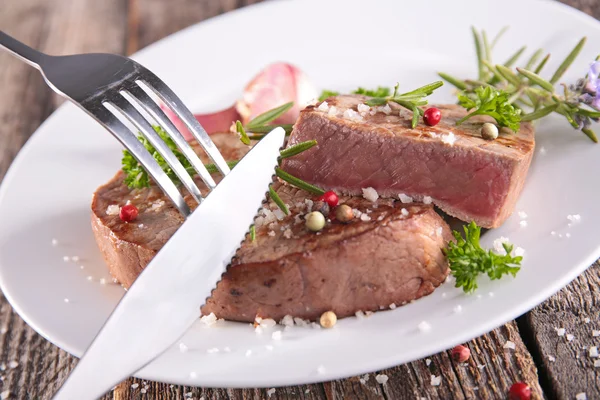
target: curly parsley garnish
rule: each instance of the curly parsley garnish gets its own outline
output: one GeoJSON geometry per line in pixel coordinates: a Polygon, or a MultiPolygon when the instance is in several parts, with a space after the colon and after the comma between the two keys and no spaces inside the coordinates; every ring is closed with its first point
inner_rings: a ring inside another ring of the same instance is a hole
{"type": "Polygon", "coordinates": [[[513,245],[506,243],[501,244],[506,252],[506,255],[497,254],[491,250],[485,250],[480,245],[480,241],[481,228],[473,222],[464,227],[465,237],[456,231],[452,231],[457,243],[449,242],[448,246],[444,251],[449,262],[451,273],[456,279],[455,287],[462,287],[464,292],[470,293],[477,289],[477,277],[481,274],[487,274],[490,279],[495,280],[500,279],[503,275],[510,274],[515,277],[520,268],[520,264],[522,260],[522,256],[512,256],[513,245]]]}
{"type": "Polygon", "coordinates": [[[474,96],[461,93],[457,96],[460,105],[468,110],[476,109],[455,123],[459,125],[471,117],[478,115],[488,115],[495,119],[500,126],[507,127],[516,132],[519,130],[521,118],[521,110],[514,107],[509,101],[509,94],[503,90],[499,90],[490,86],[482,86],[475,89],[474,96]]]}

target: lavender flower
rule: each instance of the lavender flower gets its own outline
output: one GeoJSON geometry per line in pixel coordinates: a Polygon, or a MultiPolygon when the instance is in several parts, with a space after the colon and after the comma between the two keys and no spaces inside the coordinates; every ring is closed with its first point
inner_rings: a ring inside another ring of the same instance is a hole
{"type": "Polygon", "coordinates": [[[600,61],[594,61],[590,66],[587,77],[587,82],[585,88],[589,95],[594,96],[593,98],[588,97],[586,103],[589,104],[596,109],[600,109],[600,61]]]}

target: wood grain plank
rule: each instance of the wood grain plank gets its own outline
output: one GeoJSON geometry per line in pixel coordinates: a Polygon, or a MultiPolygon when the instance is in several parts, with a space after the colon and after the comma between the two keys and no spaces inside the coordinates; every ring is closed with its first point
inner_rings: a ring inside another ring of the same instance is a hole
{"type": "MultiPolygon", "coordinates": [[[[0,24],[3,30],[35,48],[50,54],[63,54],[100,51],[123,53],[125,40],[125,0],[80,0],[72,2],[48,2],[44,0],[26,0],[3,4],[0,14],[0,24]]],[[[10,392],[10,399],[47,399],[54,393],[76,363],[76,359],[47,341],[27,326],[16,314],[2,295],[0,299],[0,392],[10,392]]],[[[63,100],[48,88],[39,72],[4,52],[0,52],[0,86],[2,94],[0,98],[0,179],[2,179],[14,157],[32,133],[63,100]]]]}
{"type": "Polygon", "coordinates": [[[557,399],[573,399],[577,393],[586,392],[589,399],[600,399],[600,367],[595,367],[594,362],[599,359],[590,357],[589,348],[594,345],[600,350],[600,265],[597,261],[591,268],[564,289],[526,315],[520,325],[541,369],[544,377],[542,381],[547,391],[554,393],[557,399]],[[561,336],[557,330],[563,328],[566,332],[561,336]],[[593,337],[594,330],[598,332],[599,336],[593,337]],[[571,341],[567,335],[574,335],[571,341]]]}

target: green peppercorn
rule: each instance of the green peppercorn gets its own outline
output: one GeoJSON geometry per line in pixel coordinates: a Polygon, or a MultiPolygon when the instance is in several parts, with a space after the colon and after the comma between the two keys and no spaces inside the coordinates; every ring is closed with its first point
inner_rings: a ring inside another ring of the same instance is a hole
{"type": "Polygon", "coordinates": [[[326,223],[325,218],[321,212],[317,211],[313,211],[305,216],[305,224],[308,229],[314,232],[318,232],[318,231],[322,230],[326,223]]]}

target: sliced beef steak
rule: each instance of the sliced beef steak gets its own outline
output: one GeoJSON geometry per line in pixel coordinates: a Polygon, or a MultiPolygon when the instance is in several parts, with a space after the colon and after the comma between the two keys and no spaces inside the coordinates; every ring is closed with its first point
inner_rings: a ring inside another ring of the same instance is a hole
{"type": "MultiPolygon", "coordinates": [[[[399,305],[431,293],[448,275],[447,262],[442,251],[451,236],[449,227],[431,206],[414,204],[409,206],[390,200],[379,200],[376,204],[358,197],[340,199],[364,214],[347,224],[333,221],[317,234],[306,230],[302,216],[311,209],[313,196],[287,185],[275,183],[281,197],[290,207],[290,215],[285,216],[271,203],[265,205],[256,221],[256,238],[253,243],[248,236],[202,311],[206,314],[213,312],[220,318],[241,321],[253,321],[257,315],[279,319],[286,315],[308,319],[317,319],[323,311],[332,310],[340,317],[352,315],[358,310],[373,311],[388,307],[392,303],[399,305]]],[[[120,171],[111,181],[97,190],[92,201],[92,225],[96,240],[113,276],[126,288],[131,285],[143,269],[182,223],[182,218],[156,186],[140,190],[129,190],[123,183],[123,175],[120,171]],[[139,217],[131,223],[123,223],[117,215],[106,214],[110,205],[123,205],[129,200],[139,208],[139,217]]],[[[222,151],[229,146],[236,146],[238,139],[230,134],[231,144],[216,141],[222,151]]]]}
{"type": "Polygon", "coordinates": [[[456,127],[455,122],[467,113],[462,107],[451,105],[436,106],[442,111],[442,121],[432,128],[421,123],[415,129],[411,128],[411,112],[393,103],[390,108],[365,108],[366,96],[346,95],[328,98],[325,103],[309,107],[302,111],[289,140],[289,145],[312,139],[319,141],[317,146],[283,162],[283,169],[299,178],[323,187],[349,194],[360,194],[362,188],[373,187],[383,196],[392,197],[404,194],[421,201],[427,195],[445,212],[465,221],[474,221],[486,228],[498,227],[512,212],[525,180],[534,149],[534,130],[530,123],[522,123],[518,134],[503,130],[495,141],[486,141],[480,137],[482,123],[492,121],[486,117],[475,117],[456,127]]]}

